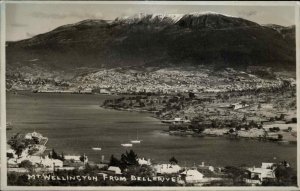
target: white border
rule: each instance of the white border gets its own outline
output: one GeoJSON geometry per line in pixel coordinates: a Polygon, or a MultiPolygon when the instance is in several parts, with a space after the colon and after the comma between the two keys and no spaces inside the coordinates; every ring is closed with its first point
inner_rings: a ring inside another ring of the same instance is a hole
{"type": "MultiPolygon", "coordinates": [[[[300,96],[298,93],[300,90],[300,55],[299,51],[300,45],[300,41],[299,37],[300,31],[300,14],[300,2],[294,1],[289,2],[281,1],[263,1],[259,2],[247,1],[240,2],[236,1],[230,1],[226,2],[218,1],[149,1],[25,1],[4,0],[4,2],[0,2],[1,18],[1,65],[0,69],[1,75],[1,80],[0,88],[1,96],[0,100],[1,114],[0,119],[1,125],[1,188],[3,190],[272,190],[276,191],[287,190],[300,190],[300,162],[300,154],[297,155],[297,167],[298,187],[261,187],[263,186],[255,187],[183,187],[122,187],[120,186],[114,187],[115,186],[81,187],[50,186],[8,186],[7,183],[7,175],[6,152],[6,104],[5,61],[5,49],[6,33],[5,28],[6,24],[5,19],[5,5],[8,4],[101,4],[105,5],[109,4],[118,5],[205,5],[228,6],[294,6],[295,8],[296,41],[297,59],[296,63],[297,81],[297,117],[299,120],[300,108],[300,96]]],[[[297,134],[297,153],[299,153],[300,144],[299,142],[300,132],[298,129],[297,134]]],[[[299,130],[299,121],[297,127],[299,130]]]]}
{"type": "Polygon", "coordinates": [[[6,95],[5,70],[6,72],[5,63],[5,56],[6,58],[5,51],[6,32],[4,26],[6,25],[5,18],[5,6],[3,2],[1,2],[0,5],[1,5],[0,10],[1,28],[0,26],[1,32],[1,37],[0,41],[1,49],[1,61],[0,73],[1,71],[0,77],[1,81],[0,88],[0,94],[1,92],[0,99],[0,107],[1,114],[0,118],[1,128],[1,148],[1,177],[1,187],[2,189],[3,182],[7,182],[7,176],[4,171],[7,171],[6,167],[6,95]]]}
{"type": "MultiPolygon", "coordinates": [[[[295,15],[296,33],[296,72],[297,76],[296,74],[297,96],[297,119],[299,119],[300,113],[300,94],[299,96],[300,88],[300,51],[299,53],[300,47],[300,37],[299,39],[300,31],[300,2],[297,3],[298,6],[295,7],[295,15]]],[[[298,180],[297,182],[299,188],[300,182],[300,157],[299,153],[300,149],[300,143],[299,139],[300,135],[300,127],[298,120],[297,122],[297,176],[298,180]]]]}
{"type": "Polygon", "coordinates": [[[98,1],[94,0],[82,1],[63,1],[65,0],[59,1],[42,1],[38,0],[34,1],[26,0],[21,1],[15,0],[4,0],[5,3],[26,4],[32,4],[30,3],[39,4],[71,4],[69,3],[76,4],[107,4],[124,5],[128,4],[143,5],[221,5],[242,6],[296,6],[298,2],[299,1],[98,1]]]}

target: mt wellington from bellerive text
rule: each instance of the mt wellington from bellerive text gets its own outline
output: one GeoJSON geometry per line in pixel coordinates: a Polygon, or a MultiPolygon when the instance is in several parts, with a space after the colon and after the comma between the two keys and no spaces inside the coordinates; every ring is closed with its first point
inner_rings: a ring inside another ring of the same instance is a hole
{"type": "MultiPolygon", "coordinates": [[[[296,59],[295,26],[282,26],[270,23],[263,25],[242,18],[210,12],[183,14],[151,14],[141,13],[126,17],[119,17],[112,20],[84,20],[77,23],[64,25],[53,30],[27,39],[6,43],[6,86],[9,102],[18,103],[18,99],[29,99],[33,106],[28,107],[28,113],[34,107],[40,111],[45,100],[52,96],[55,101],[64,95],[63,99],[52,104],[76,104],[79,95],[90,101],[86,103],[97,106],[84,111],[82,115],[90,114],[86,127],[87,131],[95,124],[104,128],[107,123],[92,117],[91,109],[119,113],[114,115],[116,119],[132,112],[142,116],[147,115],[158,121],[155,131],[151,129],[135,128],[139,123],[127,122],[122,118],[128,125],[134,127],[133,133],[138,139],[132,144],[121,144],[125,147],[130,146],[135,151],[126,152],[128,156],[148,157],[150,162],[154,157],[157,163],[163,166],[168,161],[185,167],[171,173],[180,176],[190,170],[208,181],[198,185],[270,185],[292,186],[296,184],[296,144],[297,140],[296,93],[296,59]],[[233,164],[228,165],[229,159],[225,149],[219,152],[224,153],[218,160],[214,155],[214,150],[223,146],[213,146],[221,140],[225,140],[226,144],[239,146],[245,143],[245,148],[236,152],[236,156],[231,155],[233,164]],[[206,165],[197,163],[204,157],[206,163],[211,164],[215,169],[200,170],[206,165]],[[135,150],[136,145],[144,146],[152,151],[135,150]],[[260,144],[259,149],[250,151],[254,144],[260,144]],[[28,98],[22,97],[20,92],[27,92],[28,98]],[[100,102],[94,101],[96,96],[102,97],[100,102]],[[154,141],[158,136],[161,146],[155,147],[159,143],[154,141]],[[196,155],[204,150],[208,155],[196,155]],[[197,151],[192,145],[200,143],[197,151]],[[208,141],[210,144],[200,144],[201,141],[208,141]],[[262,166],[254,169],[253,165],[262,166]],[[248,156],[246,162],[243,156],[248,156]]],[[[107,128],[100,133],[96,129],[92,132],[101,136],[107,132],[106,139],[94,143],[92,138],[84,140],[79,155],[86,156],[96,163],[100,160],[98,154],[94,154],[90,147],[97,147],[104,155],[101,163],[120,168],[122,175],[127,176],[131,167],[125,165],[112,156],[110,162],[103,162],[113,154],[118,157],[117,149],[104,148],[104,142],[108,141],[110,146],[114,144],[120,146],[119,140],[108,140],[115,133],[109,133],[111,129],[107,128]],[[85,148],[86,144],[92,144],[85,148]]],[[[39,120],[33,122],[36,131],[49,139],[48,146],[60,151],[59,144],[54,144],[49,140],[58,138],[37,125],[43,126],[42,117],[51,118],[56,112],[41,116],[39,120]]],[[[7,131],[12,137],[18,128],[18,120],[10,113],[7,120],[12,123],[12,131],[7,131]]],[[[115,134],[126,140],[130,136],[123,127],[115,134]]],[[[187,172],[184,179],[186,185],[197,185],[197,178],[188,183],[187,172]]],[[[81,123],[81,119],[70,121],[77,128],[84,127],[81,123]]],[[[58,125],[57,131],[61,131],[69,122],[58,125]]],[[[12,107],[11,111],[17,110],[14,104],[8,105],[12,107]]],[[[74,143],[70,143],[61,149],[67,149],[74,143]]],[[[65,109],[63,115],[67,116],[70,111],[65,109]]],[[[19,121],[24,131],[26,124],[19,121]]],[[[57,109],[60,105],[48,109],[57,109]]],[[[77,137],[73,137],[75,146],[77,137]]]]}

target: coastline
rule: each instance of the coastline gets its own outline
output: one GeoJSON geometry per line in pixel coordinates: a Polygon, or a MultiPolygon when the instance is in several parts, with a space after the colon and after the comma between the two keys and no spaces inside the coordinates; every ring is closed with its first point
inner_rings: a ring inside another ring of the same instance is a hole
{"type": "MultiPolygon", "coordinates": [[[[284,140],[286,139],[278,140],[274,140],[263,137],[266,135],[258,135],[260,134],[253,135],[250,130],[246,130],[238,131],[233,134],[228,133],[229,129],[227,128],[209,128],[211,129],[206,129],[201,133],[200,134],[195,132],[187,131],[189,132],[181,131],[177,131],[167,130],[164,132],[168,132],[169,135],[174,136],[181,136],[185,137],[189,136],[194,137],[206,137],[204,136],[211,137],[221,137],[233,139],[248,139],[265,142],[273,142],[279,144],[288,144],[293,145],[297,144],[297,138],[294,139],[296,140],[284,140]]],[[[133,112],[148,113],[152,114],[156,112],[155,111],[151,112],[152,111],[145,110],[126,108],[119,108],[106,106],[102,105],[103,106],[98,106],[104,109],[109,109],[121,111],[133,112]]],[[[149,116],[151,117],[160,120],[161,123],[164,123],[162,119],[156,116],[149,116]]],[[[266,130],[263,129],[263,130],[266,134],[266,130]]]]}

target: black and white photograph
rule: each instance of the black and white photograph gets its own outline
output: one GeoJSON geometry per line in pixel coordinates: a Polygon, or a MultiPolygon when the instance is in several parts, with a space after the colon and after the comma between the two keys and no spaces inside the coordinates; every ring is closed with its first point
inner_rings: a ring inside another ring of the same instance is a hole
{"type": "Polygon", "coordinates": [[[298,188],[297,153],[297,113],[296,46],[297,2],[282,4],[229,4],[224,3],[209,4],[193,2],[60,2],[49,2],[9,2],[5,4],[4,40],[3,45],[5,76],[4,88],[6,113],[4,136],[6,140],[2,140],[1,165],[2,174],[1,181],[11,190],[22,188],[87,188],[166,188],[177,189],[188,188],[263,187],[298,188]]]}

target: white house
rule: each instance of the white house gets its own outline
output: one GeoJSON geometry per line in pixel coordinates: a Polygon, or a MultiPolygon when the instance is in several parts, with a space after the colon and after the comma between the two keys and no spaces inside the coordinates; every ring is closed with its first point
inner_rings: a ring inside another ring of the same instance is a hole
{"type": "Polygon", "coordinates": [[[205,169],[206,170],[207,169],[211,171],[212,172],[214,172],[214,167],[212,166],[206,166],[204,162],[202,162],[202,164],[197,167],[200,169],[205,169]]]}
{"type": "Polygon", "coordinates": [[[175,164],[176,165],[170,164],[160,164],[158,165],[157,165],[154,167],[155,171],[159,174],[169,174],[178,173],[181,169],[181,167],[180,166],[175,164]]]}
{"type": "Polygon", "coordinates": [[[230,105],[231,108],[235,110],[247,107],[250,106],[248,104],[240,103],[234,103],[230,105]]]}
{"type": "Polygon", "coordinates": [[[116,174],[122,174],[121,171],[122,170],[118,167],[114,166],[109,166],[108,171],[114,172],[116,174]]]}
{"type": "Polygon", "coordinates": [[[51,168],[58,167],[60,168],[63,167],[63,161],[56,159],[50,159],[47,155],[46,157],[41,159],[40,164],[47,168],[51,168]]]}
{"type": "Polygon", "coordinates": [[[17,168],[18,166],[18,160],[15,158],[11,158],[7,160],[7,165],[9,168],[12,167],[10,168],[15,167],[17,168]]]}
{"type": "Polygon", "coordinates": [[[261,168],[257,168],[253,167],[254,168],[248,168],[248,169],[251,173],[251,178],[253,178],[258,177],[262,182],[264,178],[273,178],[271,179],[275,178],[275,176],[274,169],[272,167],[274,163],[262,163],[262,164],[261,168]]]}
{"type": "Polygon", "coordinates": [[[35,132],[29,133],[28,132],[25,136],[25,139],[29,139],[38,138],[39,141],[42,137],[43,139],[43,136],[41,134],[34,131],[35,132]]]}
{"type": "Polygon", "coordinates": [[[145,158],[138,158],[137,160],[140,166],[141,165],[149,165],[147,166],[151,165],[151,163],[150,159],[146,160],[145,158]]]}
{"type": "Polygon", "coordinates": [[[26,161],[27,160],[31,162],[33,164],[31,165],[36,165],[41,166],[47,168],[54,168],[54,166],[57,167],[63,167],[63,161],[56,159],[51,159],[47,156],[44,158],[43,158],[39,156],[30,156],[30,155],[26,157],[17,158],[19,159],[13,158],[8,160],[8,165],[11,166],[17,165],[21,163],[22,161],[26,161]]]}
{"type": "Polygon", "coordinates": [[[189,183],[197,183],[203,181],[203,179],[204,175],[197,170],[195,169],[188,169],[190,170],[186,170],[180,174],[183,175],[186,182],[189,183]]]}
{"type": "Polygon", "coordinates": [[[71,161],[72,160],[75,162],[81,162],[80,157],[79,155],[66,155],[64,156],[65,160],[71,161]]]}
{"type": "Polygon", "coordinates": [[[272,169],[272,168],[274,164],[275,163],[264,163],[263,161],[261,168],[266,169],[272,169]]]}

